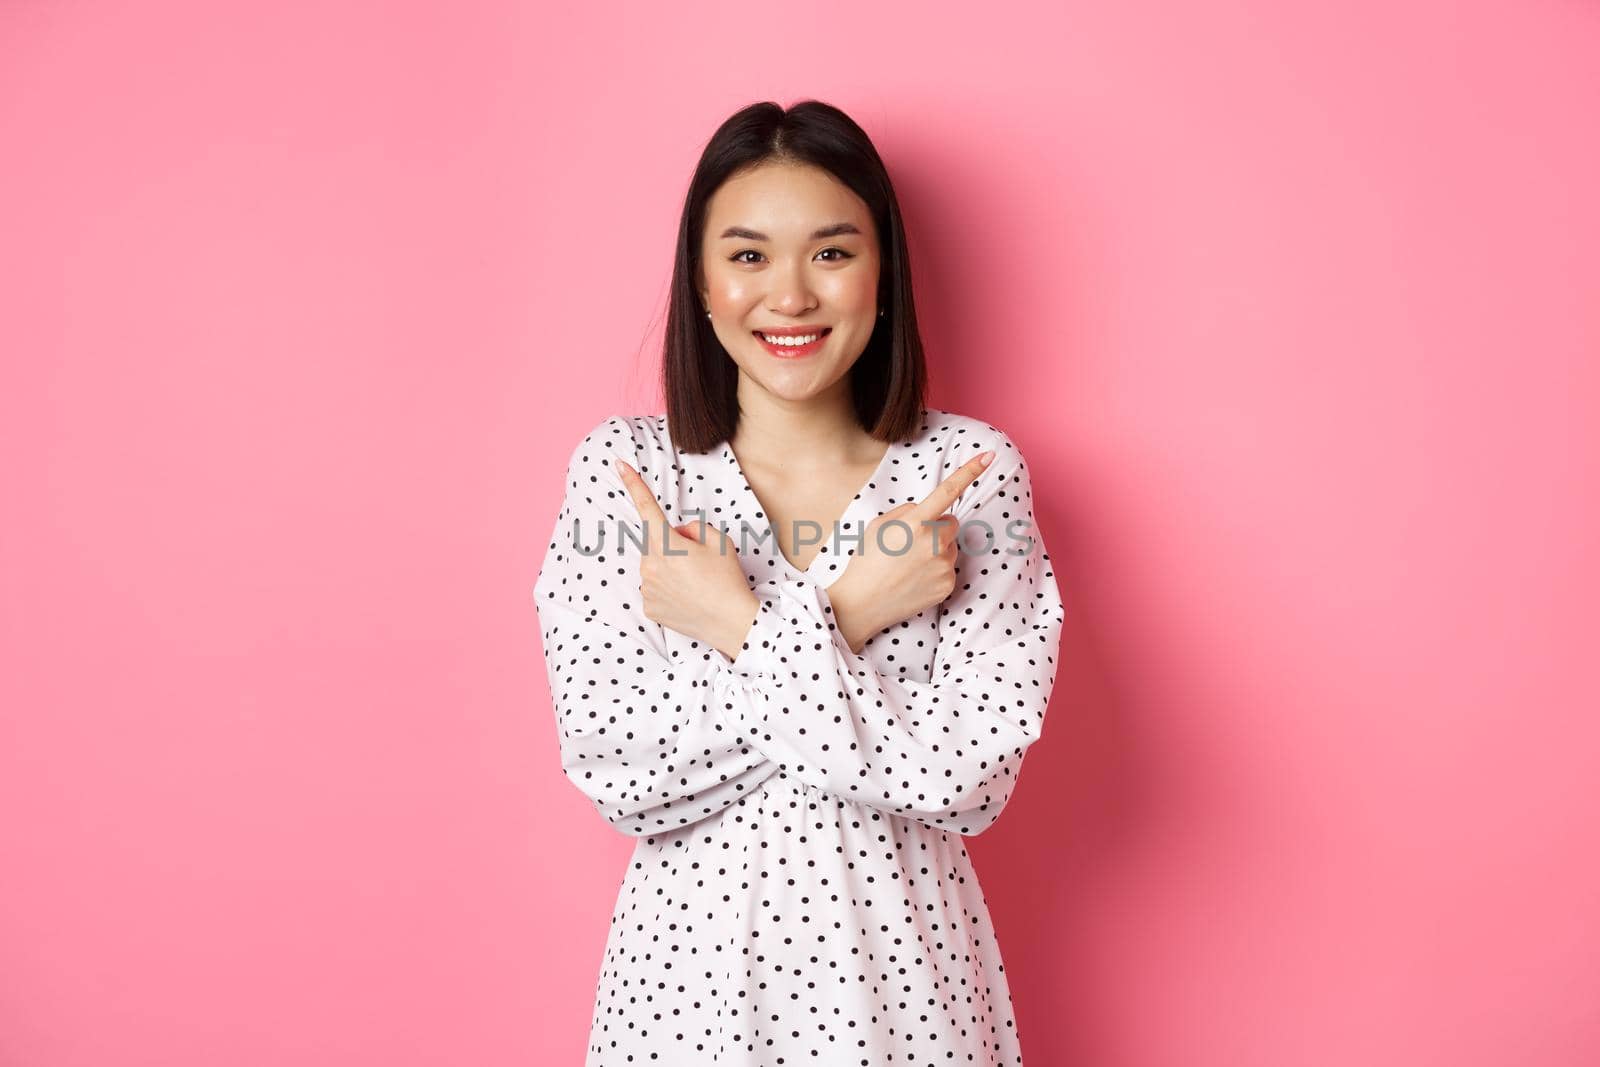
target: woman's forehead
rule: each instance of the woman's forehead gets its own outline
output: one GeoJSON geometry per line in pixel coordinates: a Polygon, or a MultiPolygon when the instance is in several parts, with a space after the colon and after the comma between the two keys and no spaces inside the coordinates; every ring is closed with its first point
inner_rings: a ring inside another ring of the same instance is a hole
{"type": "MultiPolygon", "coordinates": [[[[862,233],[869,232],[863,223],[871,223],[866,205],[854,192],[822,168],[807,165],[767,164],[728,179],[713,195],[708,205],[707,222],[718,227],[735,226],[758,231],[774,239],[809,237],[815,228],[842,222],[854,222],[862,233]]],[[[708,233],[715,237],[721,231],[708,224],[708,233]]]]}

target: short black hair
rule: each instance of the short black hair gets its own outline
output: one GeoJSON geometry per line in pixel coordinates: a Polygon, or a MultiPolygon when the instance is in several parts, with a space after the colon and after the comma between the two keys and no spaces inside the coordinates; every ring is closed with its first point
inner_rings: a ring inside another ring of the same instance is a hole
{"type": "Polygon", "coordinates": [[[664,342],[663,385],[670,438],[678,450],[699,454],[733,437],[738,421],[737,386],[738,368],[716,336],[702,308],[696,284],[708,204],[715,192],[731,177],[765,163],[809,164],[826,170],[860,197],[871,211],[880,244],[879,307],[885,311],[850,374],[854,410],[860,425],[878,440],[902,441],[919,430],[923,419],[927,375],[914,306],[907,244],[897,200],[886,168],[867,134],[842,110],[817,100],[805,100],[785,109],[772,101],[748,105],[725,120],[706,145],[691,180],[680,220],[664,342]]]}

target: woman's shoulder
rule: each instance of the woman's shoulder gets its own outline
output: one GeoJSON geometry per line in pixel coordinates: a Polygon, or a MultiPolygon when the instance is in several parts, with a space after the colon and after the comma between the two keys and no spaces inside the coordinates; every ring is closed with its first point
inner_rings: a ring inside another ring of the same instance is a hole
{"type": "Polygon", "coordinates": [[[1006,466],[1021,464],[1021,451],[1011,437],[998,426],[979,417],[939,409],[925,408],[923,433],[931,443],[937,443],[939,452],[963,462],[981,451],[995,450],[997,461],[1006,461],[1006,466]]]}
{"type": "Polygon", "coordinates": [[[577,448],[610,447],[620,450],[626,459],[631,450],[670,442],[665,415],[631,415],[613,414],[605,418],[584,432],[577,443],[577,448]]]}
{"type": "Polygon", "coordinates": [[[634,415],[614,414],[605,418],[584,432],[570,452],[569,469],[593,469],[595,464],[608,464],[613,456],[622,458],[648,478],[657,467],[670,466],[676,462],[676,452],[669,437],[666,415],[634,415]]]}
{"type": "Polygon", "coordinates": [[[632,433],[628,418],[612,414],[584,432],[570,450],[571,462],[575,464],[584,461],[606,457],[607,452],[615,452],[626,459],[631,457],[633,449],[629,443],[632,433]]]}

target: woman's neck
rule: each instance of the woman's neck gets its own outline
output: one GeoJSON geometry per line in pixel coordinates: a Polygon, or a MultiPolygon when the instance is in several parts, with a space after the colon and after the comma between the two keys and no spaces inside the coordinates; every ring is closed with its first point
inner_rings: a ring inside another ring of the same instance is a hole
{"type": "Polygon", "coordinates": [[[765,467],[821,471],[862,462],[864,452],[881,448],[859,424],[853,409],[847,381],[840,383],[845,387],[801,402],[787,402],[741,379],[739,424],[730,444],[740,458],[765,467]]]}

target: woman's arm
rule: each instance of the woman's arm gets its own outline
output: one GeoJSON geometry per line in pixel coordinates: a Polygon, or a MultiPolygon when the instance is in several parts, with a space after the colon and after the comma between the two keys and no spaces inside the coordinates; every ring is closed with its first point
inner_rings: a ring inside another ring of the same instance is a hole
{"type": "Polygon", "coordinates": [[[761,601],[756,621],[737,658],[720,661],[724,719],[741,737],[800,780],[840,797],[963,834],[977,834],[994,823],[1011,795],[1025,750],[1039,738],[1054,679],[1064,612],[1049,556],[1033,522],[1030,473],[1018,449],[1001,434],[996,462],[974,483],[971,498],[951,513],[964,522],[983,522],[994,532],[993,546],[983,555],[958,554],[957,589],[940,607],[933,677],[923,683],[883,674],[850,647],[833,620],[834,610],[823,587],[805,579],[786,581],[761,601]],[[1032,536],[1028,553],[1019,556],[1011,534],[1032,536]]]}
{"type": "Polygon", "coordinates": [[[613,415],[585,436],[569,458],[563,502],[534,591],[552,703],[557,717],[562,770],[612,826],[633,837],[671,831],[718,813],[755,789],[778,768],[762,752],[732,731],[725,717],[751,696],[716,692],[713,681],[694,659],[728,661],[725,653],[695,642],[681,658],[668,649],[664,628],[642,613],[635,549],[617,553],[619,530],[626,526],[639,535],[640,521],[610,460],[609,444],[633,456],[632,434],[621,419],[613,415]]]}
{"type": "Polygon", "coordinates": [[[832,619],[840,638],[851,653],[859,655],[870,638],[900,620],[878,621],[870,614],[871,602],[867,600],[859,600],[850,594],[844,574],[827,588],[823,595],[831,607],[832,619]]]}

